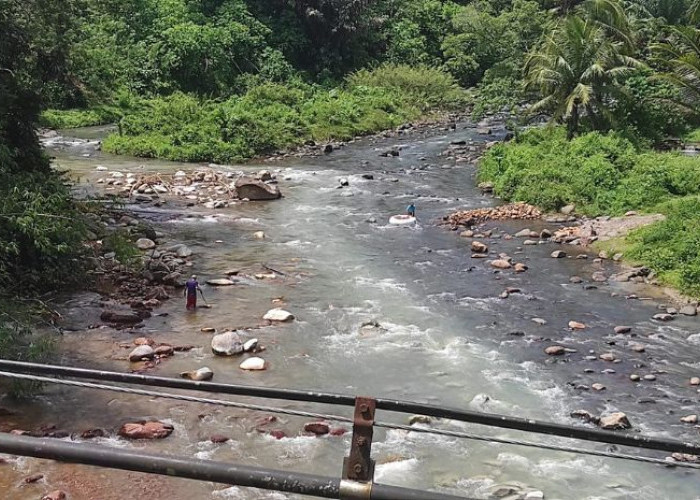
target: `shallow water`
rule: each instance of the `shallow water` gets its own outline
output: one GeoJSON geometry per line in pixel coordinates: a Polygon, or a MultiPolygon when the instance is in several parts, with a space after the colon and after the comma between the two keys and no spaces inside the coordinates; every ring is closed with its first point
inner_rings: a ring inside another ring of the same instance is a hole
{"type": "MultiPolygon", "coordinates": [[[[698,430],[679,422],[681,416],[697,412],[698,393],[687,381],[700,372],[700,338],[696,319],[680,317],[667,325],[650,321],[659,301],[625,300],[626,293],[652,293],[629,285],[601,285],[592,291],[568,282],[573,274],[588,278],[597,269],[615,270],[615,263],[549,258],[555,244],[520,247],[522,240],[488,239],[491,253],[505,252],[531,267],[527,273],[495,272],[483,260],[471,259],[467,240],[438,225],[442,216],[454,210],[494,204],[474,187],[474,167],[439,155],[456,139],[492,140],[460,125],[455,132],[434,131],[423,135],[356,143],[327,156],[241,167],[232,170],[275,169],[284,198],[276,202],[240,204],[223,210],[184,209],[170,203],[158,209],[137,207],[139,215],[150,220],[173,241],[183,241],[195,250],[193,271],[202,278],[221,277],[228,268],[259,269],[262,263],[286,273],[274,281],[247,279],[229,288],[203,288],[212,308],[187,314],[178,298],[168,301],[138,334],[175,344],[191,343],[201,347],[164,361],[153,373],[169,377],[204,365],[213,368],[216,381],[382,396],[576,424],[568,415],[572,410],[625,411],[637,432],[698,442],[698,430]],[[277,296],[297,318],[293,323],[247,331],[268,348],[262,355],[271,364],[266,372],[245,373],[238,369],[239,359],[214,358],[209,348],[210,334],[199,333],[204,325],[218,328],[256,326],[277,296]],[[417,205],[419,224],[413,228],[391,227],[386,221],[412,201],[417,205]],[[554,342],[579,350],[566,358],[547,358],[542,349],[554,342]],[[591,353],[614,352],[624,361],[617,364],[583,359],[591,353]],[[376,319],[387,331],[360,336],[361,323],[376,319]],[[637,338],[614,336],[611,329],[618,324],[632,325],[637,338]],[[656,382],[630,383],[629,373],[657,373],[656,382]],[[380,158],[378,153],[394,145],[404,145],[399,158],[380,158]],[[574,385],[603,382],[608,388],[600,392],[576,390],[574,385]],[[584,322],[588,329],[573,333],[566,328],[569,319],[584,322]],[[647,344],[646,353],[635,353],[628,348],[629,341],[647,344]],[[505,287],[520,287],[524,293],[498,298],[505,287]],[[341,176],[349,180],[350,187],[337,189],[341,176]],[[531,322],[533,316],[548,320],[544,327],[531,322]],[[259,229],[267,233],[264,241],[252,238],[259,229]],[[511,331],[524,331],[525,337],[509,336],[511,331]],[[373,173],[374,180],[361,179],[362,173],[373,173]]],[[[547,499],[699,498],[700,473],[614,460],[380,429],[375,432],[376,481],[410,487],[434,488],[484,499],[494,485],[516,482],[544,491],[547,499]]],[[[43,396],[21,406],[17,427],[53,423],[73,431],[96,427],[113,428],[125,418],[150,415],[172,422],[176,431],[165,441],[136,444],[110,439],[108,443],[225,461],[338,476],[350,436],[315,438],[298,435],[305,420],[285,417],[268,427],[283,429],[292,437],[278,440],[254,431],[258,413],[70,388],[50,388],[43,396]],[[223,446],[207,442],[213,432],[233,438],[223,446]]],[[[63,364],[129,371],[128,351],[117,344],[133,340],[135,333],[104,328],[65,332],[61,348],[63,364]]],[[[96,164],[125,172],[176,171],[193,165],[110,157],[96,152],[90,142],[53,149],[57,165],[83,181],[105,175],[94,171],[96,164]]],[[[86,475],[95,469],[28,460],[4,467],[0,483],[14,500],[33,499],[49,485],[60,488],[67,467],[86,475]],[[21,478],[37,469],[47,473],[44,484],[15,488],[21,478]]],[[[301,498],[249,489],[166,479],[169,489],[154,490],[141,498],[225,498],[256,499],[301,498]]],[[[84,327],[99,317],[98,297],[82,293],[66,306],[67,316],[84,327]]],[[[483,434],[526,438],[532,441],[570,444],[553,438],[445,422],[438,425],[483,434]]],[[[542,226],[538,222],[491,223],[497,234],[542,226]]],[[[100,483],[122,488],[123,476],[101,469],[100,483]]],[[[351,410],[316,406],[311,409],[349,416],[351,410]]],[[[406,423],[406,417],[378,413],[377,419],[406,423]]],[[[297,403],[278,403],[285,407],[310,409],[297,403]]],[[[584,251],[573,247],[564,249],[572,256],[584,251]]]]}

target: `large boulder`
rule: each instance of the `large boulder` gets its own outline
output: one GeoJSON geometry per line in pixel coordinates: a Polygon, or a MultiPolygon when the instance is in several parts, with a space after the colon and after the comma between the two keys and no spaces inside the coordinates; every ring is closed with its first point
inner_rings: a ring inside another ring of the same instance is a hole
{"type": "Polygon", "coordinates": [[[110,323],[127,324],[131,324],[140,323],[143,319],[141,315],[136,312],[129,311],[119,312],[106,310],[101,313],[100,319],[105,322],[110,323]]]}
{"type": "Polygon", "coordinates": [[[294,319],[294,315],[289,312],[284,310],[280,308],[276,308],[268,311],[263,317],[264,320],[273,321],[283,322],[290,321],[294,319]]]}
{"type": "Polygon", "coordinates": [[[601,428],[609,430],[628,429],[632,427],[627,417],[624,413],[620,412],[616,412],[606,416],[601,416],[598,424],[601,428]]]}
{"type": "Polygon", "coordinates": [[[230,331],[215,336],[212,338],[211,347],[214,354],[222,356],[230,356],[242,353],[244,349],[240,336],[234,332],[230,331]]]}
{"type": "Polygon", "coordinates": [[[252,177],[240,177],[235,183],[236,191],[240,199],[246,198],[251,201],[262,200],[272,200],[280,198],[281,194],[277,186],[271,185],[252,177]]]}

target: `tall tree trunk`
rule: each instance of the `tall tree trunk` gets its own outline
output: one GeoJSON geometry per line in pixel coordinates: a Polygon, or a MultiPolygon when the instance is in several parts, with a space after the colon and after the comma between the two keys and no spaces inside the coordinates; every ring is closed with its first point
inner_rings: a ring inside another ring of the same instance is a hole
{"type": "Polygon", "coordinates": [[[571,115],[567,123],[567,139],[570,140],[576,135],[578,131],[579,113],[578,105],[574,105],[571,115]]]}

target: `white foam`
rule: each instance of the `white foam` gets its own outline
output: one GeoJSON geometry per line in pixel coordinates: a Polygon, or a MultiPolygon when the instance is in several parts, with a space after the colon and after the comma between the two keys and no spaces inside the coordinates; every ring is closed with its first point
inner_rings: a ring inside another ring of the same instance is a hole
{"type": "Polygon", "coordinates": [[[386,482],[390,483],[403,481],[407,474],[412,474],[417,469],[419,462],[415,457],[403,460],[395,461],[377,465],[375,469],[375,479],[379,482],[386,482]]]}

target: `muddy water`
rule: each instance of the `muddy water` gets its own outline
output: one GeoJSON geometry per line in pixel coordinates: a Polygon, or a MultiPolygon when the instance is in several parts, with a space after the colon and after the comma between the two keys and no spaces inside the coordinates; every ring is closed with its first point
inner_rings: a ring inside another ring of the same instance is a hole
{"type": "MultiPolygon", "coordinates": [[[[436,131],[407,137],[357,143],[327,156],[263,165],[275,169],[285,198],[277,202],[243,204],[216,211],[166,204],[159,208],[131,207],[173,241],[188,243],[195,252],[193,269],[201,278],[222,277],[227,269],[259,270],[262,263],[285,273],[272,281],[244,277],[234,288],[203,288],[212,308],[187,314],[180,299],[169,300],[140,332],[85,328],[99,316],[99,298],[88,294],[71,297],[64,309],[73,331],[64,333],[61,349],[62,363],[128,371],[127,350],[118,346],[140,334],[176,344],[189,343],[199,347],[161,363],[154,373],[174,377],[181,371],[209,365],[215,372],[215,381],[376,395],[570,423],[569,412],[582,408],[597,413],[616,410],[627,412],[636,433],[698,441],[698,430],[678,421],[681,416],[697,412],[698,393],[687,381],[700,372],[700,338],[696,319],[679,317],[668,325],[652,322],[660,300],[627,300],[626,294],[651,295],[651,290],[602,284],[593,290],[569,283],[569,276],[580,275],[588,282],[593,270],[615,271],[614,264],[548,257],[555,245],[521,246],[522,240],[489,239],[492,253],[506,252],[531,267],[525,274],[495,273],[483,260],[471,259],[466,240],[436,224],[450,210],[493,204],[474,188],[474,167],[439,156],[453,140],[490,140],[461,125],[453,132],[436,131]],[[276,297],[298,318],[290,325],[247,329],[246,336],[259,338],[270,366],[266,372],[245,373],[237,369],[240,359],[213,358],[209,346],[210,334],[200,333],[200,328],[256,327],[276,297]],[[392,228],[386,221],[412,201],[418,206],[419,225],[414,228],[392,228]],[[546,358],[543,348],[556,342],[578,350],[565,358],[546,358]],[[387,330],[360,336],[360,324],[376,320],[387,330]],[[616,352],[621,364],[585,359],[609,351],[616,352]],[[399,158],[381,158],[378,153],[398,144],[404,147],[399,158]],[[631,325],[636,338],[613,335],[614,325],[631,325]],[[656,374],[656,382],[632,383],[629,374],[656,374]],[[566,329],[569,320],[584,322],[589,328],[575,333],[566,329]],[[498,298],[505,287],[520,287],[524,293],[498,298]],[[600,382],[608,388],[597,393],[580,387],[600,382]],[[628,348],[631,341],[647,345],[644,354],[628,348]],[[350,187],[336,189],[342,177],[349,179],[350,187]],[[535,316],[548,321],[543,327],[531,321],[535,316]],[[265,240],[254,239],[253,232],[263,230],[265,240]]],[[[435,488],[485,499],[496,485],[514,482],[543,491],[548,499],[638,498],[698,499],[700,473],[505,445],[491,445],[420,434],[378,430],[373,452],[378,463],[376,481],[410,487],[435,488]]],[[[299,434],[304,420],[284,417],[266,428],[283,430],[291,437],[279,440],[255,431],[259,413],[68,388],[51,388],[41,397],[16,409],[15,427],[28,428],[50,422],[74,432],[93,427],[112,428],[128,417],[154,416],[174,423],[175,433],[164,441],[135,444],[112,438],[102,440],[105,444],[337,476],[350,437],[311,438],[299,434]],[[233,438],[224,445],[212,445],[207,439],[215,432],[233,438]]],[[[1,466],[0,484],[9,499],[32,499],[49,488],[64,487],[74,498],[227,498],[254,499],[299,498],[255,490],[169,479],[144,484],[143,476],[29,460],[1,466]],[[17,488],[20,479],[37,470],[47,474],[43,483],[17,488]]],[[[98,154],[89,144],[53,145],[58,167],[69,169],[80,182],[97,179],[96,164],[124,172],[169,172],[193,166],[111,157],[98,154]]],[[[521,437],[516,433],[444,422],[436,425],[494,435],[521,437]]],[[[496,236],[539,224],[514,222],[492,225],[496,236]]],[[[348,409],[313,407],[317,410],[349,415],[348,409]]],[[[405,422],[407,418],[380,414],[380,419],[405,422]]],[[[528,436],[537,442],[561,442],[549,437],[528,436]]],[[[234,167],[234,170],[259,170],[261,166],[234,167]]],[[[566,247],[571,258],[583,250],[566,247]]]]}

